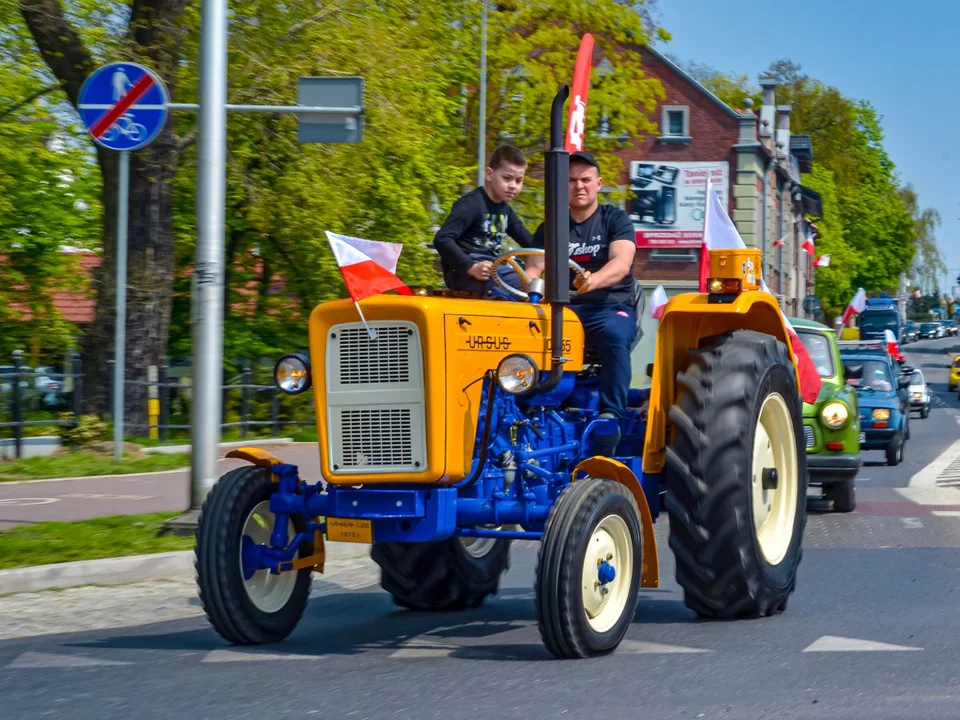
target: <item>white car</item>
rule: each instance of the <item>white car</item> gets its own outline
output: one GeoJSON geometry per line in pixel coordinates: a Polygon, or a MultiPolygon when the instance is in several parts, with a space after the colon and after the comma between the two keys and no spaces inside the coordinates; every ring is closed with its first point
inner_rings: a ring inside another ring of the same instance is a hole
{"type": "Polygon", "coordinates": [[[910,378],[910,384],[908,387],[908,394],[911,410],[919,410],[922,418],[927,418],[930,412],[931,400],[931,395],[929,390],[929,386],[925,381],[921,370],[915,369],[910,378]]]}

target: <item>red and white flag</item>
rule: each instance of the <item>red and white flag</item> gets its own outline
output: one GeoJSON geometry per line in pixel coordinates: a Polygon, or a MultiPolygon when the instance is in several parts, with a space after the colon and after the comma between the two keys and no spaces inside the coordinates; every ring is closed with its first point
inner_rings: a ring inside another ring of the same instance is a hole
{"type": "Polygon", "coordinates": [[[699,292],[706,293],[710,267],[709,250],[714,249],[734,249],[746,247],[735,226],[727,214],[715,189],[715,184],[712,179],[708,177],[706,190],[704,226],[699,269],[699,292]]]}
{"type": "Polygon", "coordinates": [[[774,247],[784,247],[785,243],[785,239],[789,236],[789,232],[782,237],[780,239],[776,240],[772,243],[774,247]]]}
{"type": "Polygon", "coordinates": [[[850,318],[855,314],[859,314],[864,310],[866,302],[866,296],[865,291],[861,286],[858,290],[853,298],[849,303],[843,315],[843,324],[846,325],[850,318]]]}
{"type": "MultiPolygon", "coordinates": [[[[791,342],[791,346],[797,359],[797,368],[799,373],[800,391],[801,398],[805,403],[814,404],[822,387],[822,380],[806,348],[795,329],[778,304],[778,308],[787,330],[791,342]]],[[[761,276],[761,289],[769,294],[773,294],[761,276]]]]}
{"type": "Polygon", "coordinates": [[[584,150],[585,119],[594,45],[594,38],[587,32],[581,40],[575,64],[569,108],[565,150],[570,153],[584,150]]]}
{"type": "Polygon", "coordinates": [[[815,262],[813,263],[815,267],[828,267],[830,264],[830,255],[828,254],[816,258],[815,262]]]}
{"type": "Polygon", "coordinates": [[[342,275],[349,294],[353,300],[371,338],[377,337],[375,331],[368,325],[359,304],[361,299],[395,289],[401,294],[412,295],[412,291],[396,274],[397,262],[403,248],[402,244],[356,238],[326,231],[326,235],[342,275]]]}
{"type": "Polygon", "coordinates": [[[917,299],[921,299],[922,295],[919,289],[915,289],[912,294],[913,294],[913,297],[917,299]]]}
{"type": "Polygon", "coordinates": [[[651,295],[651,306],[650,315],[653,319],[660,320],[664,309],[668,301],[668,298],[662,285],[658,285],[651,295]]]}
{"type": "Polygon", "coordinates": [[[891,330],[885,329],[884,333],[885,341],[887,349],[891,356],[897,360],[902,362],[904,358],[899,348],[898,342],[891,330]]]}
{"type": "Polygon", "coordinates": [[[814,240],[815,236],[815,233],[808,223],[804,223],[804,232],[805,240],[801,247],[806,253],[813,257],[816,257],[814,240]]]}

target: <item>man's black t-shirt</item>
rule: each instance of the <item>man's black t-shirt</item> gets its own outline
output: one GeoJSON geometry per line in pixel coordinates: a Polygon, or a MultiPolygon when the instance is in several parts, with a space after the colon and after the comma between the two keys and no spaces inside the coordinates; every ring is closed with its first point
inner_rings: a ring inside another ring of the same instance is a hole
{"type": "MultiPolygon", "coordinates": [[[[569,236],[570,259],[592,273],[602,268],[609,260],[609,243],[614,240],[635,240],[634,225],[625,211],[613,205],[600,204],[597,210],[589,218],[579,223],[570,218],[569,236]]],[[[633,272],[628,272],[624,277],[612,286],[591,291],[582,295],[571,297],[570,303],[611,304],[625,303],[630,305],[633,301],[633,272]]],[[[544,224],[540,224],[534,235],[534,247],[544,248],[544,224]]],[[[571,269],[570,280],[571,284],[576,275],[571,269]]]]}
{"type": "Polygon", "coordinates": [[[503,252],[507,234],[523,247],[532,247],[533,237],[507,202],[493,202],[481,186],[461,196],[454,204],[450,213],[435,236],[434,243],[445,268],[463,274],[478,260],[473,255],[492,260],[503,252]]]}

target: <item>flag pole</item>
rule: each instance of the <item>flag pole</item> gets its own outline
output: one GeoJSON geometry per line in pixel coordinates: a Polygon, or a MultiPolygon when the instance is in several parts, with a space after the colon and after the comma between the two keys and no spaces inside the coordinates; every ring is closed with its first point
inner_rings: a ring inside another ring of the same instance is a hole
{"type": "Polygon", "coordinates": [[[377,334],[376,330],[370,327],[360,307],[359,302],[355,300],[354,304],[360,316],[362,321],[368,332],[370,339],[377,339],[377,334]]]}

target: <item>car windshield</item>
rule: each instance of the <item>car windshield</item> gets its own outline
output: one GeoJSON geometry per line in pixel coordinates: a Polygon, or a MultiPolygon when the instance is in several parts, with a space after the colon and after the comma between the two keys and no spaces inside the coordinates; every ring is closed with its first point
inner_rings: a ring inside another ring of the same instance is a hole
{"type": "Polygon", "coordinates": [[[831,377],[835,374],[833,357],[829,340],[822,333],[814,332],[807,332],[798,330],[798,334],[818,371],[820,377],[831,377]]]}
{"type": "Polygon", "coordinates": [[[923,331],[936,330],[937,326],[937,324],[933,323],[924,323],[921,327],[921,331],[923,331]]]}
{"type": "Polygon", "coordinates": [[[893,389],[893,383],[889,365],[883,361],[875,360],[851,360],[846,361],[851,365],[858,365],[862,366],[862,375],[860,379],[851,380],[850,384],[855,385],[859,388],[865,388],[877,391],[887,392],[893,389]]]}
{"type": "Polygon", "coordinates": [[[898,327],[898,318],[896,314],[890,313],[891,314],[867,315],[863,316],[861,320],[861,329],[877,330],[888,329],[894,329],[898,327]]]}
{"type": "Polygon", "coordinates": [[[924,383],[922,374],[919,372],[914,372],[910,377],[910,385],[923,385],[924,383]]]}

